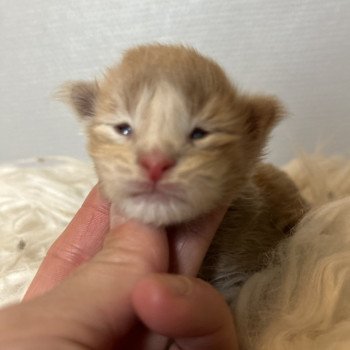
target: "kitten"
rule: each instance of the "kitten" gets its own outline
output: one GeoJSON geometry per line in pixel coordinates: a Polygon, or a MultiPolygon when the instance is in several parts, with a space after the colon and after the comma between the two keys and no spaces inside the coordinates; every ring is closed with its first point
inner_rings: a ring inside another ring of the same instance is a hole
{"type": "Polygon", "coordinates": [[[305,205],[296,188],[284,173],[270,165],[265,165],[259,162],[270,131],[282,117],[283,109],[274,97],[244,95],[237,90],[215,62],[201,55],[193,49],[181,46],[149,45],[134,48],[126,52],[120,64],[108,69],[103,79],[98,82],[72,82],[64,86],[64,97],[86,125],[89,152],[94,162],[104,195],[128,217],[157,225],[169,225],[181,223],[207,213],[219,205],[232,199],[232,203],[204,261],[200,275],[212,283],[226,295],[229,301],[234,298],[236,290],[249,275],[263,266],[266,253],[282,239],[288,235],[303,213],[305,205]]]}

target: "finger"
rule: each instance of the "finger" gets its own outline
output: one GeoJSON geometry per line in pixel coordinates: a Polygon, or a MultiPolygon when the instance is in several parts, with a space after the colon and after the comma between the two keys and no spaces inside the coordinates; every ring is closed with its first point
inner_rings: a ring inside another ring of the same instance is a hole
{"type": "Polygon", "coordinates": [[[69,306],[64,306],[64,310],[71,309],[73,314],[72,319],[78,317],[88,323],[92,320],[91,329],[97,324],[99,329],[108,330],[119,337],[128,331],[132,322],[135,321],[134,312],[131,306],[131,292],[136,282],[142,277],[154,272],[165,272],[168,267],[168,251],[167,238],[164,231],[156,228],[133,221],[129,221],[108,233],[105,239],[102,250],[97,253],[86,265],[80,267],[70,278],[66,280],[54,290],[59,296],[63,296],[62,303],[67,305],[66,295],[70,295],[69,306]],[[64,290],[63,295],[60,293],[64,290]]]}
{"type": "Polygon", "coordinates": [[[92,190],[79,210],[71,222],[62,234],[54,243],[49,250],[29,288],[24,298],[26,300],[37,296],[51,289],[59,283],[75,268],[83,262],[90,259],[101,247],[105,235],[108,230],[109,222],[109,204],[102,197],[96,185],[92,190]]]}
{"type": "Polygon", "coordinates": [[[231,350],[238,349],[233,319],[229,308],[220,294],[210,285],[199,279],[175,275],[156,274],[145,278],[136,285],[132,297],[133,305],[139,317],[150,330],[176,340],[172,349],[193,350],[231,350]]]}
{"type": "Polygon", "coordinates": [[[171,264],[170,268],[170,272],[191,276],[195,276],[198,274],[199,270],[207,251],[216,232],[227,210],[228,205],[224,205],[204,216],[200,217],[189,223],[177,226],[171,227],[168,231],[170,255],[170,260],[171,264]]]}
{"type": "MultiPolygon", "coordinates": [[[[59,340],[65,341],[65,345],[79,345],[83,348],[94,349],[109,349],[113,343],[124,349],[133,349],[125,340],[124,336],[134,330],[137,322],[131,302],[131,292],[139,279],[151,273],[167,271],[168,265],[168,252],[165,231],[135,222],[129,221],[117,229],[108,233],[102,248],[91,260],[78,268],[59,285],[47,293],[26,303],[20,304],[7,313],[7,330],[18,329],[20,340],[34,335],[36,340],[59,340]]],[[[135,344],[135,349],[142,348],[135,344]]],[[[55,347],[46,346],[50,349],[55,347]]]]}

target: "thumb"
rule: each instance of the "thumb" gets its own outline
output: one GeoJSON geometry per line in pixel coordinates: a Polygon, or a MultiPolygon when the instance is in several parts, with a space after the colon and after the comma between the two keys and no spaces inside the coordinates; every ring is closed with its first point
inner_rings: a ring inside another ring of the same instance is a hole
{"type": "MultiPolygon", "coordinates": [[[[168,266],[168,253],[166,236],[163,231],[133,221],[129,221],[108,233],[102,248],[88,263],[84,264],[73,273],[60,285],[52,291],[52,296],[70,295],[71,306],[65,308],[76,314],[71,318],[78,317],[89,320],[93,314],[93,323],[112,325],[113,329],[122,330],[126,325],[125,320],[132,318],[133,314],[130,296],[136,282],[149,273],[166,271],[168,266]]],[[[63,300],[65,304],[68,300],[63,300]]]]}
{"type": "Polygon", "coordinates": [[[68,339],[69,343],[80,344],[90,349],[109,348],[110,344],[119,344],[136,323],[136,319],[131,300],[131,295],[136,283],[150,273],[167,271],[168,265],[168,254],[167,239],[164,231],[135,222],[130,221],[108,233],[102,249],[89,261],[79,267],[60,284],[48,292],[22,305],[12,308],[9,312],[10,318],[9,323],[21,320],[27,320],[23,327],[19,324],[18,329],[26,329],[27,334],[36,334],[38,339],[68,339]]]}
{"type": "Polygon", "coordinates": [[[132,303],[139,317],[150,330],[175,340],[170,350],[218,350],[237,350],[238,346],[233,318],[229,308],[224,299],[213,287],[200,279],[168,274],[154,274],[137,282],[132,297],[132,303]]]}

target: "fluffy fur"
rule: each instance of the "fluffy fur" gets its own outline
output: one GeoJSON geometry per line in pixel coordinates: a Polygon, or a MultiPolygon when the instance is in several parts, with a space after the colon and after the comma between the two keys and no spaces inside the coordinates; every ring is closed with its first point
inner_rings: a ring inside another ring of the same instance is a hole
{"type": "Polygon", "coordinates": [[[306,207],[296,188],[284,173],[272,166],[260,164],[259,160],[271,129],[282,118],[282,109],[276,99],[271,97],[243,95],[236,89],[216,63],[192,49],[181,46],[149,45],[130,49],[119,64],[109,69],[101,82],[79,82],[66,85],[64,95],[86,125],[89,142],[89,151],[94,161],[104,195],[128,217],[134,218],[156,225],[166,225],[182,223],[209,212],[213,208],[233,200],[203,264],[200,275],[223,292],[230,303],[234,300],[238,290],[247,277],[264,266],[268,252],[289,234],[304,212],[306,207]],[[159,163],[159,157],[167,167],[159,180],[150,179],[144,165],[145,157],[159,163]],[[191,136],[197,130],[201,130],[198,139],[191,136]]]}
{"type": "Polygon", "coordinates": [[[310,212],[299,225],[294,236],[280,245],[268,268],[254,275],[243,287],[238,301],[237,316],[241,339],[244,349],[275,350],[289,349],[308,350],[349,349],[350,343],[350,303],[348,298],[350,291],[350,222],[349,218],[350,208],[350,196],[310,212]]]}
{"type": "Polygon", "coordinates": [[[64,157],[46,157],[48,158],[33,159],[0,166],[0,306],[13,302],[19,301],[34,275],[39,264],[45,255],[48,248],[59,233],[61,233],[81,204],[82,200],[87,194],[89,190],[96,182],[96,176],[92,166],[80,161],[64,157]]]}
{"type": "Polygon", "coordinates": [[[326,157],[319,154],[315,154],[311,157],[306,154],[300,154],[299,157],[288,163],[284,168],[290,177],[298,186],[300,192],[305,199],[314,207],[322,205],[336,199],[341,199],[346,196],[350,195],[350,184],[349,180],[350,168],[350,164],[348,160],[342,157],[332,156],[334,157],[326,157]]]}
{"type": "Polygon", "coordinates": [[[271,165],[259,164],[249,184],[244,187],[244,191],[233,201],[210,247],[202,266],[200,276],[207,280],[223,293],[233,309],[236,296],[243,282],[253,273],[266,266],[269,260],[269,254],[280,241],[287,238],[293,231],[295,226],[307,209],[306,205],[294,184],[285,174],[279,171],[271,165]]]}
{"type": "Polygon", "coordinates": [[[281,107],[273,97],[249,96],[238,93],[219,66],[211,60],[202,56],[193,49],[179,46],[149,45],[129,50],[120,63],[107,71],[104,78],[98,82],[79,82],[67,84],[62,93],[85,123],[89,142],[89,151],[94,161],[104,194],[129,217],[134,217],[148,223],[159,225],[167,225],[186,221],[209,211],[229,198],[236,197],[250,176],[261,153],[269,132],[281,117],[281,107]],[[160,152],[176,163],[157,184],[150,182],[139,162],[141,155],[160,152]],[[114,128],[126,123],[132,128],[132,134],[127,136],[118,134],[114,128]],[[189,135],[196,128],[204,129],[208,134],[202,139],[192,140],[189,135]]]}
{"type": "MultiPolygon", "coordinates": [[[[346,350],[350,348],[350,307],[349,303],[350,273],[350,245],[350,160],[337,157],[322,157],[318,155],[304,155],[289,163],[285,168],[303,194],[307,195],[312,209],[297,228],[293,237],[285,241],[277,253],[270,267],[262,270],[247,281],[239,295],[235,316],[241,341],[246,350],[270,349],[283,350],[346,350]],[[320,198],[325,206],[320,206],[320,198]]],[[[32,161],[0,166],[0,305],[20,300],[48,247],[73,216],[88,191],[96,180],[92,168],[87,164],[68,158],[52,158],[36,162],[32,161]]]]}

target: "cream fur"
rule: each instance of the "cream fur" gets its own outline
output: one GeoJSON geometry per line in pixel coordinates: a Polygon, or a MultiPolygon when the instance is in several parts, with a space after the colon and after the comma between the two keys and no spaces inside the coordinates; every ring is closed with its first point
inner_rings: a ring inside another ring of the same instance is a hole
{"type": "MultiPolygon", "coordinates": [[[[118,198],[118,210],[122,210],[127,217],[136,218],[146,222],[161,225],[165,223],[182,221],[193,216],[193,208],[198,201],[199,192],[194,189],[188,189],[187,181],[181,180],[181,166],[178,172],[172,174],[159,184],[158,188],[162,190],[162,195],[150,196],[151,186],[146,181],[145,177],[137,163],[136,156],[141,153],[146,153],[155,150],[160,150],[172,157],[179,157],[179,153],[187,141],[186,137],[192,128],[186,107],[184,103],[185,99],[172,86],[165,82],[161,82],[153,91],[148,88],[143,89],[137,102],[133,116],[117,113],[112,122],[100,124],[101,116],[97,116],[92,132],[95,138],[102,139],[108,136],[112,147],[114,143],[130,149],[122,150],[118,156],[122,161],[113,163],[108,156],[92,149],[92,154],[96,161],[96,167],[102,182],[102,186],[108,198],[113,199],[118,198]],[[113,125],[126,120],[133,129],[133,142],[126,137],[116,134],[113,130],[113,125]],[[126,169],[125,175],[118,170],[124,165],[126,169]],[[140,192],[139,196],[130,195],[140,192]]],[[[196,210],[203,211],[203,205],[198,205],[196,210]]],[[[212,190],[207,193],[215,195],[212,190]]],[[[107,119],[102,114],[102,119],[107,119]]]]}
{"type": "Polygon", "coordinates": [[[61,94],[65,102],[69,103],[86,127],[90,154],[94,162],[103,194],[128,217],[136,218],[144,222],[162,226],[181,223],[207,213],[222,202],[237,196],[248,180],[262,152],[270,131],[282,116],[280,105],[275,98],[268,96],[254,96],[238,93],[218,64],[191,48],[179,45],[143,45],[127,51],[120,62],[108,70],[99,82],[79,82],[65,84],[61,94]],[[158,152],[174,161],[175,165],[168,169],[157,183],[153,182],[140,164],[141,155],[158,152]],[[207,133],[204,139],[193,140],[190,136],[194,128],[204,129],[207,133]],[[118,127],[126,122],[133,131],[126,136],[118,134],[118,127]]]}
{"type": "Polygon", "coordinates": [[[48,248],[59,233],[63,230],[79,207],[90,188],[96,183],[96,176],[91,165],[65,157],[48,157],[37,159],[31,159],[10,164],[3,164],[0,168],[0,305],[19,301],[34,275],[48,248]]]}
{"type": "MultiPolygon", "coordinates": [[[[350,161],[342,158],[304,155],[289,163],[286,168],[304,194],[310,193],[308,197],[314,208],[300,224],[294,236],[280,247],[271,266],[250,278],[242,290],[238,301],[236,317],[240,332],[240,337],[247,350],[267,349],[272,350],[346,350],[350,348],[350,306],[349,302],[350,280],[350,161]],[[330,189],[334,198],[329,198],[330,189]]],[[[20,300],[48,247],[69,221],[96,179],[90,166],[81,162],[65,158],[51,158],[42,162],[25,162],[0,166],[0,305],[20,300]]]]}
{"type": "Polygon", "coordinates": [[[245,349],[277,350],[288,349],[309,350],[350,349],[350,343],[350,196],[323,206],[309,213],[299,225],[294,236],[280,246],[275,255],[270,267],[250,278],[241,291],[238,302],[237,317],[241,338],[245,349]]]}
{"type": "Polygon", "coordinates": [[[329,202],[333,200],[340,199],[346,196],[350,195],[350,183],[349,179],[350,171],[350,162],[345,158],[338,156],[326,157],[319,154],[315,154],[311,157],[306,154],[300,154],[300,156],[287,164],[284,169],[294,181],[297,185],[303,197],[315,207],[329,202]]]}

